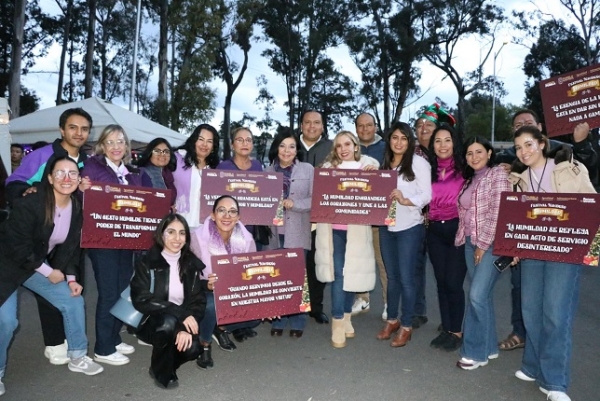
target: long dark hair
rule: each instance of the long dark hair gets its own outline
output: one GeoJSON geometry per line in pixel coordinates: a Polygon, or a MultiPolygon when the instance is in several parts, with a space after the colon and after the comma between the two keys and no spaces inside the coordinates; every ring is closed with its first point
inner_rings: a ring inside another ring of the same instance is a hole
{"type": "Polygon", "coordinates": [[[192,252],[190,247],[191,239],[190,229],[188,224],[184,217],[176,213],[172,213],[163,218],[157,227],[153,235],[153,239],[156,247],[157,247],[162,251],[165,246],[163,236],[166,229],[172,222],[177,221],[181,222],[184,227],[186,235],[186,240],[184,245],[181,250],[179,261],[179,276],[181,283],[186,273],[186,267],[190,265],[190,261],[196,257],[192,252]]]}
{"type": "Polygon", "coordinates": [[[215,213],[216,213],[217,207],[220,202],[224,199],[229,199],[233,200],[235,204],[238,211],[238,215],[239,217],[241,210],[240,212],[239,204],[236,198],[233,197],[229,195],[223,195],[218,198],[215,201],[213,205],[212,212],[215,213]]]}
{"type": "Polygon", "coordinates": [[[384,157],[382,169],[391,169],[391,164],[393,160],[394,154],[391,148],[391,137],[395,131],[398,131],[407,138],[408,142],[406,151],[402,157],[397,174],[404,176],[404,180],[408,182],[414,181],[415,177],[415,174],[412,167],[416,141],[414,134],[410,126],[403,122],[394,122],[386,133],[384,157]]]}
{"type": "Polygon", "coordinates": [[[144,167],[151,163],[151,158],[155,147],[161,144],[165,144],[170,151],[170,157],[169,162],[166,167],[168,170],[173,171],[176,169],[176,160],[173,149],[169,142],[165,139],[161,137],[152,140],[146,147],[142,153],[137,163],[138,167],[144,167]]]}
{"type": "Polygon", "coordinates": [[[278,150],[280,145],[285,139],[289,138],[293,138],[295,142],[297,151],[296,158],[301,161],[302,157],[300,152],[301,146],[299,138],[291,129],[287,128],[277,134],[273,140],[268,155],[269,160],[272,165],[277,158],[278,160],[278,150]]]}
{"type": "Polygon", "coordinates": [[[496,156],[495,150],[491,144],[486,138],[479,136],[473,136],[468,138],[467,138],[463,146],[463,158],[464,166],[463,177],[465,178],[465,182],[459,194],[458,198],[460,203],[460,198],[464,191],[469,187],[472,182],[475,172],[473,168],[469,166],[466,160],[466,156],[469,148],[472,144],[477,143],[481,144],[485,149],[487,154],[491,149],[491,154],[489,159],[487,163],[487,167],[492,167],[496,164],[495,160],[496,156]]]}
{"type": "Polygon", "coordinates": [[[437,169],[438,165],[438,158],[434,150],[435,139],[438,133],[443,130],[447,131],[450,133],[453,144],[453,153],[452,157],[454,162],[454,173],[462,175],[464,170],[464,168],[461,141],[456,130],[450,125],[444,123],[437,127],[432,134],[429,145],[429,150],[432,156],[429,161],[432,166],[431,172],[432,176],[432,183],[438,181],[437,169]]]}
{"type": "MultiPolygon", "coordinates": [[[[42,187],[46,195],[44,203],[45,213],[44,224],[52,224],[54,220],[54,216],[56,204],[54,193],[54,189],[47,175],[42,181],[42,187]]],[[[78,172],[79,168],[77,164],[74,160],[67,156],[61,156],[63,157],[53,158],[50,163],[45,170],[48,172],[48,175],[53,176],[53,171],[57,163],[61,161],[67,161],[72,162],[78,172]]]]}
{"type": "MultiPolygon", "coordinates": [[[[543,134],[537,127],[533,126],[523,126],[516,131],[513,135],[513,140],[519,137],[524,134],[529,134],[540,144],[545,144],[541,151],[544,158],[548,158],[548,154],[550,149],[550,143],[548,137],[543,134]]],[[[511,166],[511,171],[514,172],[521,173],[527,169],[527,166],[520,161],[517,157],[513,162],[511,166]]],[[[515,151],[516,154],[516,148],[515,151]]]]}
{"type": "Polygon", "coordinates": [[[202,130],[207,130],[213,134],[213,150],[207,157],[205,163],[213,170],[219,163],[219,145],[220,139],[217,130],[212,125],[206,124],[201,124],[196,127],[191,135],[179,149],[185,150],[186,154],[184,158],[185,168],[186,170],[197,164],[196,143],[202,130]]]}

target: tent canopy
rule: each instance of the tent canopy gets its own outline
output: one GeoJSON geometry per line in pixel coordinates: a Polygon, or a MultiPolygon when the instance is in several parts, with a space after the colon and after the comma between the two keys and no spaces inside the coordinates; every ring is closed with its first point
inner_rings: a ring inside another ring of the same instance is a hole
{"type": "Polygon", "coordinates": [[[136,113],[127,110],[117,105],[108,102],[102,99],[94,97],[41,110],[9,121],[9,128],[13,143],[31,144],[41,140],[50,143],[60,137],[59,128],[59,117],[66,110],[72,108],[81,108],[90,114],[93,120],[93,128],[87,143],[95,142],[105,127],[111,124],[117,124],[122,126],[132,143],[132,148],[140,148],[158,136],[169,141],[172,146],[176,147],[182,144],[188,137],[152,121],[136,113]]]}

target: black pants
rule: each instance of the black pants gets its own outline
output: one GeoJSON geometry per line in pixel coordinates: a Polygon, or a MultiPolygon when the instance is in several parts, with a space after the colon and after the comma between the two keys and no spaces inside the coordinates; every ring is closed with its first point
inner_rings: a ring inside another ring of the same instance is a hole
{"type": "Polygon", "coordinates": [[[60,311],[51,304],[44,298],[34,293],[38,305],[38,309],[45,346],[55,346],[63,344],[65,340],[65,331],[63,321],[63,316],[60,311]]]}
{"type": "Polygon", "coordinates": [[[176,318],[172,315],[164,314],[165,315],[150,316],[140,327],[137,332],[137,337],[143,341],[153,345],[153,348],[150,368],[156,380],[166,387],[169,381],[175,377],[176,371],[183,363],[197,359],[201,352],[201,348],[198,335],[193,335],[192,345],[187,351],[179,352],[175,344],[175,340],[178,333],[185,330],[184,326],[178,322],[176,318]]]}
{"type": "Polygon", "coordinates": [[[465,259],[464,246],[456,247],[454,241],[458,227],[458,218],[443,222],[439,221],[431,221],[427,231],[427,244],[429,257],[433,267],[437,285],[438,298],[443,330],[453,332],[462,332],[462,325],[465,308],[465,298],[463,285],[467,270],[465,259]]]}
{"type": "Polygon", "coordinates": [[[321,313],[323,310],[323,295],[326,284],[319,281],[316,276],[315,253],[315,249],[316,231],[312,231],[311,236],[311,249],[307,255],[306,262],[307,280],[309,288],[309,294],[311,306],[311,313],[321,313]]]}

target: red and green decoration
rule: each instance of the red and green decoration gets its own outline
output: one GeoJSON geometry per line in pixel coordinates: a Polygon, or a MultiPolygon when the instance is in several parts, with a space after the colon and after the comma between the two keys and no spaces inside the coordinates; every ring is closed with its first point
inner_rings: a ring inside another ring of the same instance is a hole
{"type": "Polygon", "coordinates": [[[429,120],[433,122],[438,126],[445,123],[453,127],[456,125],[456,120],[448,111],[441,107],[438,103],[434,103],[426,108],[423,112],[419,117],[419,119],[425,119],[429,120]]]}

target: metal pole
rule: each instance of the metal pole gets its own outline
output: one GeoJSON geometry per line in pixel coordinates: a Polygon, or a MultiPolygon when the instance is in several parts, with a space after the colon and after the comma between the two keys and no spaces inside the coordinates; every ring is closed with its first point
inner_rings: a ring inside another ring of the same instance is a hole
{"type": "Polygon", "coordinates": [[[135,94],[136,80],[137,58],[138,48],[139,35],[141,19],[141,0],[138,0],[137,9],[137,13],[136,28],[134,45],[133,62],[131,85],[130,99],[129,110],[133,111],[134,98],[135,94]]]}

